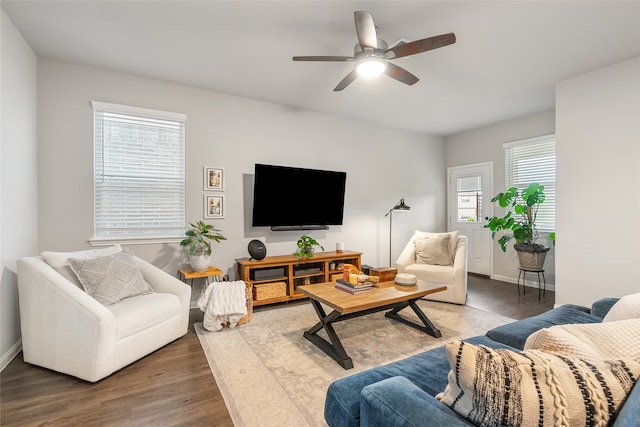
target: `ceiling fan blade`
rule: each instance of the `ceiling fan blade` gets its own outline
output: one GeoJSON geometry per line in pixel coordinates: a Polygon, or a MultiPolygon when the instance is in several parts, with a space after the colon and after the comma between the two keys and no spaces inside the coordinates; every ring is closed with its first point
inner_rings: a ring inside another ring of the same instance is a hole
{"type": "Polygon", "coordinates": [[[377,35],[375,25],[371,13],[364,11],[355,11],[354,16],[356,31],[358,37],[359,43],[362,48],[370,48],[377,49],[377,35]]]}
{"type": "Polygon", "coordinates": [[[354,61],[355,59],[354,57],[340,56],[294,56],[292,61],[338,61],[342,62],[347,61],[354,61]]]}
{"type": "Polygon", "coordinates": [[[334,91],[341,91],[354,81],[358,76],[357,72],[358,71],[354,70],[347,74],[343,79],[334,89],[334,91]]]}
{"type": "Polygon", "coordinates": [[[387,62],[387,66],[385,70],[385,74],[399,81],[408,85],[412,85],[418,82],[419,80],[417,77],[403,68],[389,62],[387,62]]]}
{"type": "Polygon", "coordinates": [[[454,32],[427,38],[395,46],[385,51],[385,57],[388,59],[399,58],[420,53],[442,47],[452,44],[456,42],[456,38],[454,32]]]}

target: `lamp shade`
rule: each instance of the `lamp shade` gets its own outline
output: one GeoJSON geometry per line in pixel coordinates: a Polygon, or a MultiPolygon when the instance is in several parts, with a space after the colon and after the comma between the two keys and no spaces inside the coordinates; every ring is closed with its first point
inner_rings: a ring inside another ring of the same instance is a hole
{"type": "Polygon", "coordinates": [[[406,206],[404,198],[400,198],[402,199],[393,207],[393,210],[399,210],[408,211],[411,209],[407,204],[406,206]]]}

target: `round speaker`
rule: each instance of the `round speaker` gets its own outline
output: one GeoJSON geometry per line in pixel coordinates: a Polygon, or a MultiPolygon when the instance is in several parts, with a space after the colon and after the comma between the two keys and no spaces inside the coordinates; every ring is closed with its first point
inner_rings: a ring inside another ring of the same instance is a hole
{"type": "Polygon", "coordinates": [[[261,260],[265,258],[266,254],[266,248],[263,242],[253,239],[255,240],[250,241],[248,247],[248,251],[251,257],[256,260],[261,260]]]}

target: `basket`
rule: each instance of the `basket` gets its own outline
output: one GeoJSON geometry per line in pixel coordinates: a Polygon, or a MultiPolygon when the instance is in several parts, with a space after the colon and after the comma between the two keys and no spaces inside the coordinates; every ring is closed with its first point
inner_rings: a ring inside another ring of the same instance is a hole
{"type": "Polygon", "coordinates": [[[254,300],[258,301],[286,296],[286,282],[272,282],[270,283],[258,284],[254,285],[253,294],[254,300]]]}
{"type": "Polygon", "coordinates": [[[245,292],[246,299],[247,315],[243,317],[237,322],[237,326],[250,322],[252,320],[253,312],[253,297],[252,284],[245,282],[246,287],[245,292]]]}
{"type": "MultiPolygon", "coordinates": [[[[236,326],[239,326],[249,322],[252,320],[253,312],[253,299],[252,284],[245,282],[246,287],[245,291],[246,301],[247,315],[244,316],[237,321],[236,326]]],[[[231,323],[227,322],[222,324],[223,328],[228,328],[231,323]]]]}

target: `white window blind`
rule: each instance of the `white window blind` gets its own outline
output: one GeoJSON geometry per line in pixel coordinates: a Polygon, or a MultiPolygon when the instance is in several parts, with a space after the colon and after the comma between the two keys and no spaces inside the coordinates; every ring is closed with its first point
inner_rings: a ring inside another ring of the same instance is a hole
{"type": "Polygon", "coordinates": [[[92,101],[94,112],[94,235],[95,239],[148,239],[183,236],[185,223],[185,115],[107,103],[92,101]]]}
{"type": "Polygon", "coordinates": [[[504,144],[505,158],[505,168],[506,188],[516,187],[520,190],[524,189],[530,184],[535,182],[544,186],[545,201],[538,209],[536,224],[541,231],[551,231],[555,229],[556,181],[556,149],[555,134],[504,144]]]}

